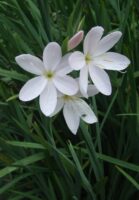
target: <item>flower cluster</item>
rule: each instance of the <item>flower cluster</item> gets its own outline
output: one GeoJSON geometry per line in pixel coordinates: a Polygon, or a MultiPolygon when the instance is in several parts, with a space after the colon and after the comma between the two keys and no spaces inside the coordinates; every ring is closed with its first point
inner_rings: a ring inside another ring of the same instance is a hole
{"type": "MultiPolygon", "coordinates": [[[[45,48],[43,52],[43,61],[37,57],[29,54],[23,54],[16,57],[16,61],[20,67],[29,72],[37,76],[28,81],[21,89],[19,95],[19,99],[23,101],[29,101],[34,99],[39,96],[39,100],[40,108],[44,115],[51,117],[57,114],[61,110],[63,109],[63,114],[67,125],[73,134],[76,134],[80,123],[80,118],[89,124],[97,122],[97,118],[92,110],[89,106],[83,99],[95,95],[99,92],[105,95],[110,95],[112,91],[109,77],[105,70],[114,70],[119,71],[125,69],[130,63],[128,58],[120,54],[112,52],[108,52],[118,41],[122,34],[118,31],[113,32],[102,38],[103,33],[104,29],[100,26],[96,26],[91,29],[87,34],[84,40],[83,45],[83,52],[77,51],[72,53],[68,53],[62,57],[62,53],[61,48],[58,43],[54,42],[50,42],[45,48]],[[76,79],[69,75],[73,70],[79,70],[79,78],[77,77],[76,79]],[[94,83],[90,85],[90,81],[94,83]]],[[[83,31],[80,31],[68,41],[68,50],[72,50],[74,48],[82,41],[83,37],[83,31]]]]}

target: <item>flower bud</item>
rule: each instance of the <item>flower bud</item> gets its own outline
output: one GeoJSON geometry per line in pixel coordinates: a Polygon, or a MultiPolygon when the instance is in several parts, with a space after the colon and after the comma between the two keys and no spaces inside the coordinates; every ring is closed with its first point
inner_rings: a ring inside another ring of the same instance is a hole
{"type": "Polygon", "coordinates": [[[73,49],[80,44],[80,43],[83,39],[84,35],[84,31],[80,30],[82,31],[77,32],[68,42],[68,50],[72,50],[73,49]]]}

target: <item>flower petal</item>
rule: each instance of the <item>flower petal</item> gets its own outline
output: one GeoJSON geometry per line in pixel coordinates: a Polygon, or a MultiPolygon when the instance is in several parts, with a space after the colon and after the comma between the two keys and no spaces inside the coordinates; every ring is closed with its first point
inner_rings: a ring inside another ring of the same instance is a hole
{"type": "Polygon", "coordinates": [[[21,89],[19,95],[19,99],[23,101],[29,101],[37,97],[41,94],[45,87],[47,83],[47,78],[46,80],[43,76],[40,76],[33,78],[26,82],[24,86],[21,89]]]}
{"type": "Polygon", "coordinates": [[[99,42],[95,51],[94,56],[98,56],[106,52],[112,48],[119,40],[121,38],[122,34],[120,31],[116,31],[114,32],[113,32],[102,38],[99,42]]]}
{"type": "Polygon", "coordinates": [[[88,97],[87,93],[88,81],[88,69],[86,65],[85,67],[83,67],[80,71],[80,76],[79,80],[80,90],[82,95],[87,98],[88,97]]]}
{"type": "Polygon", "coordinates": [[[69,61],[70,67],[76,70],[80,70],[82,68],[86,65],[85,61],[85,57],[84,54],[78,51],[77,51],[73,53],[72,53],[70,57],[69,56],[69,61]]]}
{"type": "Polygon", "coordinates": [[[118,71],[123,70],[128,67],[129,63],[130,65],[130,61],[126,56],[116,53],[112,52],[108,52],[104,54],[103,55],[96,58],[95,61],[94,61],[97,66],[99,66],[104,69],[110,70],[114,70],[118,71]]]}
{"type": "Polygon", "coordinates": [[[55,42],[50,42],[45,48],[43,54],[43,59],[44,65],[47,71],[48,70],[52,70],[56,69],[56,68],[60,61],[62,57],[62,53],[61,48],[59,44],[55,42]]]}
{"type": "Polygon", "coordinates": [[[74,101],[74,106],[77,111],[77,112],[80,118],[81,116],[82,120],[86,121],[85,122],[90,124],[95,123],[98,121],[94,113],[86,102],[81,99],[78,98],[78,99],[74,101]]]}
{"type": "Polygon", "coordinates": [[[56,70],[58,72],[56,73],[62,76],[67,74],[73,71],[74,70],[70,67],[69,62],[69,57],[71,54],[72,53],[67,53],[69,54],[64,55],[61,60],[56,70]]]}
{"type": "Polygon", "coordinates": [[[84,53],[86,54],[90,53],[89,54],[93,55],[98,44],[98,43],[100,40],[103,34],[104,30],[102,27],[98,26],[94,27],[87,33],[87,34],[84,41],[84,46],[83,44],[84,48],[84,53]]]}
{"type": "Polygon", "coordinates": [[[63,113],[66,123],[70,130],[73,134],[76,134],[79,126],[80,119],[76,112],[76,109],[75,111],[73,104],[72,106],[72,102],[68,103],[67,102],[64,106],[63,113]]]}
{"type": "Polygon", "coordinates": [[[49,82],[43,92],[41,93],[39,101],[40,105],[40,108],[44,115],[49,116],[53,113],[56,107],[57,101],[57,92],[55,87],[53,83],[51,82],[49,82]]]}
{"type": "Polygon", "coordinates": [[[94,66],[90,66],[89,68],[90,76],[97,89],[103,94],[106,95],[110,95],[112,91],[110,80],[108,74],[102,69],[98,67],[94,66]]]}
{"type": "Polygon", "coordinates": [[[84,33],[84,31],[80,31],[76,33],[68,42],[68,50],[72,50],[73,49],[80,44],[80,43],[83,39],[84,33]]]}
{"type": "Polygon", "coordinates": [[[78,89],[78,85],[77,83],[72,77],[65,75],[66,76],[61,77],[63,76],[58,76],[54,78],[54,83],[57,89],[62,93],[68,95],[73,95],[77,93],[78,89]]]}
{"type": "Polygon", "coordinates": [[[37,75],[41,75],[44,71],[44,66],[42,61],[38,58],[29,54],[24,54],[17,56],[15,59],[19,66],[25,70],[33,74],[37,75]]]}
{"type": "Polygon", "coordinates": [[[59,113],[62,108],[63,108],[64,104],[64,100],[62,98],[58,98],[57,100],[57,104],[55,109],[53,113],[51,114],[51,118],[52,117],[58,113],[58,111],[59,113]]]}
{"type": "Polygon", "coordinates": [[[87,93],[89,97],[95,96],[95,95],[99,93],[99,92],[95,85],[89,84],[91,85],[88,85],[87,93]]]}

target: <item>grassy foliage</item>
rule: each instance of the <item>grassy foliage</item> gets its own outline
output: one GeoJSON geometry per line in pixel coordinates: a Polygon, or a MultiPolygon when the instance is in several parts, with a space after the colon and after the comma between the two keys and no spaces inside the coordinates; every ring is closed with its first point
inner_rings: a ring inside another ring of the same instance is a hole
{"type": "Polygon", "coordinates": [[[138,94],[139,64],[139,41],[138,0],[108,0],[104,1],[100,0],[89,0],[85,1],[79,0],[74,1],[60,0],[27,0],[23,1],[17,0],[1,0],[0,5],[0,108],[0,199],[11,200],[72,200],[139,200],[139,155],[139,98],[138,94]],[[106,97],[100,94],[95,98],[89,99],[89,103],[94,109],[99,119],[99,123],[87,127],[82,121],[77,136],[72,136],[64,122],[62,114],[50,119],[43,116],[39,109],[38,100],[33,101],[29,103],[23,103],[18,100],[18,94],[21,87],[30,75],[18,67],[15,62],[15,56],[24,53],[31,53],[41,58],[44,46],[50,41],[56,41],[61,44],[65,53],[65,44],[69,38],[80,29],[84,29],[86,33],[91,27],[97,25],[102,25],[105,29],[107,33],[113,29],[123,31],[123,37],[116,47],[115,50],[128,56],[131,60],[131,64],[125,73],[109,72],[112,82],[113,88],[113,92],[110,97],[106,97]]]}

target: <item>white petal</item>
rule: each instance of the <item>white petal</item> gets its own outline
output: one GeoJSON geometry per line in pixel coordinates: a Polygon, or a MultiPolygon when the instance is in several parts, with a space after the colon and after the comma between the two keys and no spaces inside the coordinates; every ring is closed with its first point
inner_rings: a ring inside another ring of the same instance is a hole
{"type": "Polygon", "coordinates": [[[60,61],[62,56],[61,48],[59,44],[55,42],[50,42],[45,48],[43,54],[43,61],[46,69],[49,70],[54,70],[56,68],[60,61]]]}
{"type": "Polygon", "coordinates": [[[54,83],[57,89],[64,94],[69,95],[74,95],[76,92],[77,94],[78,88],[77,82],[71,77],[66,75],[65,76],[61,77],[63,76],[58,76],[54,78],[54,83]]]}
{"type": "Polygon", "coordinates": [[[98,67],[94,66],[90,66],[89,69],[90,75],[93,82],[97,88],[102,94],[106,95],[110,95],[112,91],[111,85],[109,77],[106,72],[102,69],[98,67]]]}
{"type": "Polygon", "coordinates": [[[46,78],[42,76],[38,76],[38,77],[33,78],[25,83],[25,84],[21,89],[19,95],[19,99],[23,101],[29,101],[37,97],[41,94],[45,87],[47,83],[47,79],[46,78]]]}
{"type": "Polygon", "coordinates": [[[84,33],[84,31],[80,31],[76,33],[68,42],[68,50],[71,50],[80,44],[80,43],[83,39],[84,33]]]}
{"type": "Polygon", "coordinates": [[[64,104],[64,100],[62,98],[58,98],[57,100],[57,104],[55,109],[53,113],[51,114],[51,118],[52,117],[58,113],[58,111],[59,113],[62,108],[63,108],[64,104]]]}
{"type": "Polygon", "coordinates": [[[88,83],[88,67],[86,66],[84,67],[80,70],[80,76],[79,80],[80,90],[83,96],[87,98],[88,97],[87,93],[88,83]]]}
{"type": "Polygon", "coordinates": [[[97,119],[94,113],[91,109],[86,102],[81,99],[78,98],[78,99],[74,101],[74,106],[77,111],[78,114],[82,119],[83,120],[87,123],[91,124],[97,122],[97,119]]]}
{"type": "Polygon", "coordinates": [[[103,34],[104,30],[102,27],[98,26],[94,27],[87,33],[87,34],[84,41],[84,52],[85,54],[89,53],[89,54],[93,55],[95,50],[97,46],[99,41],[101,38],[103,34]]]}
{"type": "Polygon", "coordinates": [[[89,84],[91,85],[88,85],[87,93],[89,97],[95,96],[95,95],[99,93],[99,92],[95,85],[89,84]]]}
{"type": "Polygon", "coordinates": [[[117,31],[113,32],[102,38],[98,44],[98,45],[95,51],[94,56],[98,56],[106,52],[112,48],[119,40],[121,38],[122,34],[120,31],[117,31]]]}
{"type": "Polygon", "coordinates": [[[69,128],[73,134],[76,134],[79,126],[80,119],[76,112],[76,111],[73,106],[72,103],[66,103],[64,106],[63,113],[66,123],[69,128]]]}
{"type": "Polygon", "coordinates": [[[40,75],[42,74],[44,70],[44,66],[42,61],[38,58],[29,54],[24,54],[17,56],[15,59],[19,66],[25,70],[33,74],[40,75]]]}
{"type": "Polygon", "coordinates": [[[72,71],[74,70],[70,67],[69,62],[69,57],[71,54],[72,53],[67,53],[69,54],[64,55],[61,60],[56,70],[57,72],[57,74],[62,75],[60,76],[65,75],[71,72],[72,71]]]}
{"type": "Polygon", "coordinates": [[[53,113],[56,107],[57,101],[57,92],[55,87],[53,83],[51,82],[49,82],[43,92],[41,93],[39,101],[41,110],[44,114],[44,115],[49,116],[53,113]]]}
{"type": "Polygon", "coordinates": [[[96,58],[95,61],[94,61],[97,66],[99,66],[104,69],[110,70],[114,70],[118,71],[123,70],[128,67],[129,63],[130,65],[130,60],[125,56],[120,54],[111,52],[108,52],[104,54],[103,55],[96,58]]]}
{"type": "Polygon", "coordinates": [[[80,70],[82,68],[86,65],[85,61],[85,57],[84,54],[78,51],[77,51],[73,53],[72,53],[70,57],[69,56],[69,61],[70,67],[76,70],[80,70]]]}

